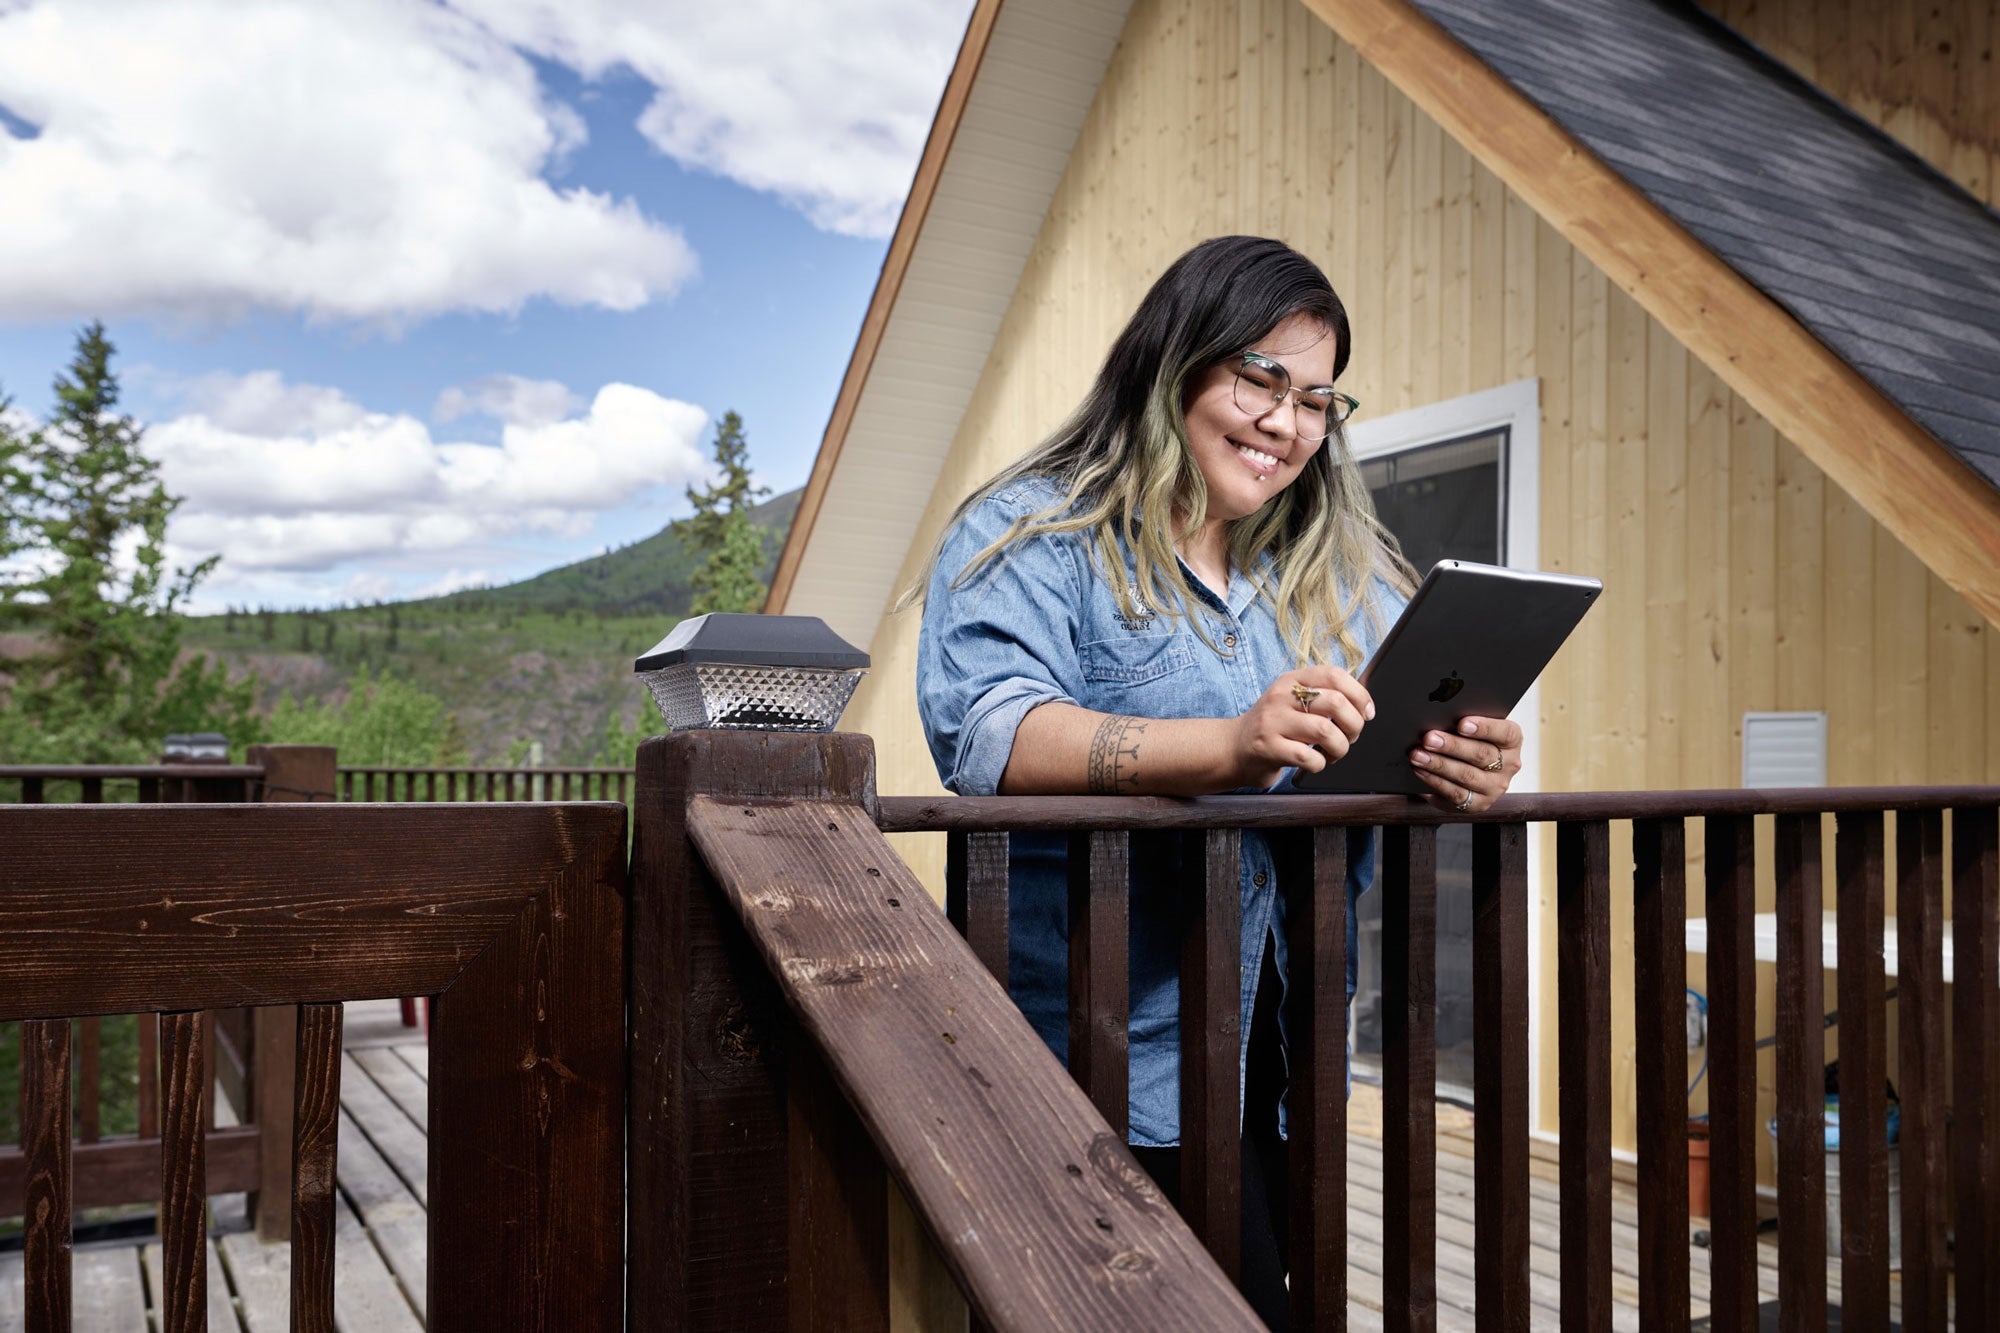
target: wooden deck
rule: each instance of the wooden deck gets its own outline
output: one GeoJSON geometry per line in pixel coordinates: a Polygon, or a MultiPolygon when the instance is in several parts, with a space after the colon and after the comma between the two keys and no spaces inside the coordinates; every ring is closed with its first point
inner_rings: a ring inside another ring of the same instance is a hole
{"type": "MultiPolygon", "coordinates": [[[[340,1122],[336,1313],[343,1333],[403,1333],[424,1327],[426,1252],[425,1218],[428,1049],[417,1032],[401,1027],[394,1001],[348,1004],[340,1122]]],[[[209,1262],[209,1328],[217,1333],[284,1333],[288,1328],[289,1247],[261,1245],[247,1224],[241,1195],[215,1199],[209,1262]]],[[[1473,1330],[1473,1185],[1470,1114],[1440,1106],[1438,1169],[1437,1327],[1446,1330],[1473,1330]]],[[[1374,1089],[1356,1085],[1349,1143],[1350,1325],[1358,1331],[1381,1329],[1382,1222],[1380,1104],[1374,1089]]],[[[157,1329],[160,1245],[155,1241],[80,1245],[75,1258],[75,1324],[78,1333],[157,1329]]],[[[1553,1156],[1534,1160],[1531,1261],[1535,1327],[1556,1327],[1558,1287],[1557,1198],[1553,1156]]],[[[1621,1182],[1614,1191],[1614,1328],[1638,1329],[1636,1190],[1621,1182]]],[[[0,1253],[0,1333],[22,1327],[20,1253],[0,1253]]],[[[1694,1316],[1707,1315],[1707,1251],[1691,1246],[1694,1316]]],[[[1767,1301],[1777,1296],[1775,1237],[1767,1233],[1760,1276],[1767,1301]]],[[[1828,1264],[1829,1300],[1838,1301],[1838,1264],[1828,1264]]],[[[1900,1283],[1892,1276],[1892,1301],[1900,1308],[1900,1283]]]]}

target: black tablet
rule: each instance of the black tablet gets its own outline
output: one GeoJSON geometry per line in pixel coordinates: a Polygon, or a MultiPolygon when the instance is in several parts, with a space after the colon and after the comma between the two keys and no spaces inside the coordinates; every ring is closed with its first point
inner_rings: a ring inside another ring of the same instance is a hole
{"type": "Polygon", "coordinates": [[[1602,591],[1599,580],[1447,560],[1435,565],[1359,675],[1378,711],[1345,757],[1318,773],[1297,773],[1295,787],[1312,793],[1431,793],[1416,775],[1407,757],[1428,730],[1454,731],[1460,718],[1471,715],[1503,719],[1511,712],[1602,591]]]}

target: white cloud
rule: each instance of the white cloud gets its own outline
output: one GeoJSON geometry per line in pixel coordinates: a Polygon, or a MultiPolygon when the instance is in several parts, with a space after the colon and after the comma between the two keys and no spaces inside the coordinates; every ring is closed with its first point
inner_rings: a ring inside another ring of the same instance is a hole
{"type": "Polygon", "coordinates": [[[824,230],[881,238],[893,230],[969,14],[972,0],[849,0],[836,4],[775,0],[739,0],[723,5],[661,4],[656,0],[607,0],[591,5],[567,0],[447,0],[513,45],[595,77],[626,65],[656,88],[638,126],[650,141],[682,165],[717,174],[780,197],[824,230]]]}
{"type": "Polygon", "coordinates": [[[152,425],[145,438],[169,492],[185,498],[170,529],[177,558],[222,553],[224,569],[237,576],[256,571],[327,571],[347,561],[458,558],[536,533],[574,540],[587,536],[599,514],[626,506],[655,488],[684,486],[707,470],[700,439],[707,417],[701,408],[622,383],[600,387],[585,412],[558,420],[505,424],[498,446],[437,439],[426,424],[409,415],[370,412],[328,387],[288,384],[269,373],[244,377],[232,387],[222,375],[205,380],[210,401],[232,408],[244,402],[299,402],[306,412],[297,428],[283,431],[269,416],[252,413],[227,420],[202,410],[152,425]]]}
{"type": "Polygon", "coordinates": [[[0,6],[0,104],[39,131],[27,139],[0,131],[0,316],[25,320],[157,312],[183,318],[228,318],[254,308],[304,312],[312,317],[394,323],[455,310],[512,311],[534,298],[627,310],[674,291],[694,270],[694,257],[680,234],[623,201],[584,189],[558,189],[545,178],[584,137],[582,118],[544,93],[529,60],[461,13],[409,0],[175,0],[32,0],[0,6]]]}
{"type": "Polygon", "coordinates": [[[582,404],[566,385],[556,381],[530,379],[510,374],[495,374],[444,389],[433,408],[433,420],[443,425],[466,415],[485,415],[505,423],[542,424],[557,421],[575,411],[582,404]]]}
{"type": "Polygon", "coordinates": [[[486,569],[462,570],[454,567],[441,576],[411,590],[406,596],[412,599],[444,596],[464,589],[493,586],[503,581],[494,572],[486,569]]]}

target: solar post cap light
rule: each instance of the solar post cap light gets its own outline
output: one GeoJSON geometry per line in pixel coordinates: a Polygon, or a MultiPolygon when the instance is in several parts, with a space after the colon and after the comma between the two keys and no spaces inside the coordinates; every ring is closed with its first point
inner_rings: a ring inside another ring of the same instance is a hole
{"type": "Polygon", "coordinates": [[[830,731],[836,725],[871,659],[843,640],[818,617],[713,613],[681,621],[658,645],[635,661],[635,669],[671,730],[728,729],[779,731],[830,731]]]}

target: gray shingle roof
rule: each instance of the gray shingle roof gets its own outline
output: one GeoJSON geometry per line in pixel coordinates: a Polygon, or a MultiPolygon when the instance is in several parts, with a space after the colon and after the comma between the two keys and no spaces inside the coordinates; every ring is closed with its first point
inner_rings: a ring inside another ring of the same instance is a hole
{"type": "Polygon", "coordinates": [[[1412,0],[1415,4],[1711,250],[1793,315],[1835,354],[1990,482],[2000,489],[2000,217],[1928,165],[1690,3],[1654,0],[1412,0]]]}

